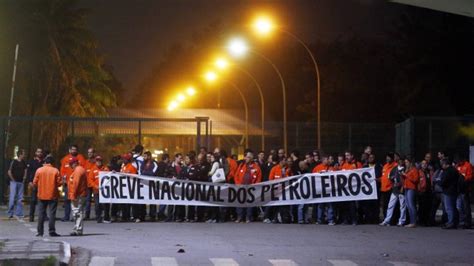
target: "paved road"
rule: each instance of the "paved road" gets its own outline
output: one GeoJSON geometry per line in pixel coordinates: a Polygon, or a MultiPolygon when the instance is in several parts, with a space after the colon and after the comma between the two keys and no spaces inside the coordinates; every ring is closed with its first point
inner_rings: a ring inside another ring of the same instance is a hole
{"type": "MultiPolygon", "coordinates": [[[[94,221],[85,221],[85,236],[73,237],[68,236],[73,223],[57,221],[57,232],[65,235],[56,240],[68,241],[72,247],[81,247],[91,250],[92,257],[89,265],[280,265],[456,265],[474,265],[474,230],[458,230],[446,231],[439,228],[419,228],[411,229],[392,227],[387,228],[374,225],[344,226],[310,225],[279,225],[256,223],[244,224],[226,223],[222,224],[180,223],[128,223],[98,224],[94,221]],[[178,249],[183,249],[186,253],[178,253],[178,249]]],[[[34,238],[36,223],[21,222],[15,219],[9,221],[1,208],[0,238],[34,238]]]]}

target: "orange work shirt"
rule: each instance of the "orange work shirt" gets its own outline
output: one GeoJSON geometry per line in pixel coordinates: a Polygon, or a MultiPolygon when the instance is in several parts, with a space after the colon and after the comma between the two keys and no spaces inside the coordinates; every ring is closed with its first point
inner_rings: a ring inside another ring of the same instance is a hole
{"type": "Polygon", "coordinates": [[[248,164],[244,162],[238,168],[235,175],[235,184],[240,185],[242,185],[244,181],[247,170],[249,167],[251,181],[250,179],[250,184],[254,184],[259,183],[261,182],[262,178],[261,170],[259,166],[256,162],[251,162],[248,164]]]}
{"type": "Polygon", "coordinates": [[[420,178],[419,170],[415,167],[412,167],[409,171],[405,173],[404,184],[404,188],[406,189],[417,190],[417,186],[419,182],[420,178]]]}
{"type": "Polygon", "coordinates": [[[386,163],[383,167],[381,179],[381,192],[386,192],[391,191],[392,187],[392,183],[389,178],[390,172],[391,172],[393,168],[397,167],[399,165],[395,162],[391,162],[393,163],[386,163]]]}
{"type": "Polygon", "coordinates": [[[328,165],[325,165],[321,163],[322,164],[319,164],[315,167],[312,169],[312,173],[323,173],[335,170],[333,169],[334,168],[328,165]]]}
{"type": "Polygon", "coordinates": [[[362,164],[360,162],[354,161],[352,163],[346,162],[341,166],[341,170],[353,170],[357,169],[362,168],[362,164]]]}
{"type": "Polygon", "coordinates": [[[54,200],[58,199],[59,195],[58,188],[62,184],[62,180],[58,169],[57,169],[50,164],[45,164],[44,166],[39,168],[36,172],[33,181],[33,185],[38,188],[38,192],[37,197],[41,200],[54,200]]]}
{"type": "Polygon", "coordinates": [[[290,168],[286,168],[285,171],[285,175],[283,172],[283,168],[280,166],[282,165],[276,164],[271,170],[269,176],[269,180],[273,180],[282,178],[292,176],[292,173],[290,168]]]}
{"type": "Polygon", "coordinates": [[[129,163],[125,165],[122,165],[121,170],[122,173],[135,174],[139,173],[137,172],[137,168],[134,167],[132,163],[129,163]]]}
{"type": "Polygon", "coordinates": [[[68,185],[68,199],[72,200],[76,200],[79,196],[85,197],[87,194],[87,176],[85,168],[79,165],[73,169],[73,173],[70,175],[68,185]]]}
{"type": "MultiPolygon", "coordinates": [[[[70,155],[72,154],[68,154],[61,159],[61,164],[60,173],[63,178],[64,176],[68,177],[72,174],[73,170],[69,164],[70,159],[74,156],[70,155]]],[[[75,157],[78,159],[79,163],[79,165],[84,166],[86,161],[84,157],[80,154],[79,154],[75,157]]]]}
{"type": "Polygon", "coordinates": [[[95,163],[93,167],[88,174],[88,179],[87,183],[89,188],[92,188],[94,193],[98,193],[99,189],[99,172],[102,171],[109,171],[108,167],[107,166],[103,166],[99,168],[95,163]]]}
{"type": "Polygon", "coordinates": [[[228,156],[227,160],[229,167],[229,172],[226,178],[228,183],[230,181],[235,179],[235,175],[238,167],[237,161],[233,159],[229,157],[228,156]]]}

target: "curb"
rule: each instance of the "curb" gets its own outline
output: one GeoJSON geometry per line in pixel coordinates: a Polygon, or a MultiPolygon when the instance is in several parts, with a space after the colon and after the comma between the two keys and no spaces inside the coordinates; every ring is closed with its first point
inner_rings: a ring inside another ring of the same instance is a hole
{"type": "Polygon", "coordinates": [[[61,264],[69,265],[71,258],[71,247],[69,243],[64,241],[62,241],[63,245],[63,249],[64,253],[63,254],[63,258],[60,260],[61,264]]]}

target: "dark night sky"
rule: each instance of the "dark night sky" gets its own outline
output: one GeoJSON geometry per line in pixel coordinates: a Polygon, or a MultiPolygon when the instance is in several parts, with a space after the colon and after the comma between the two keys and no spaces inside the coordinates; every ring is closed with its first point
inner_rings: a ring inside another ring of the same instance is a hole
{"type": "MultiPolygon", "coordinates": [[[[401,7],[397,4],[385,4],[381,6],[380,2],[371,0],[290,0],[257,1],[241,0],[168,0],[161,1],[147,0],[116,0],[112,1],[106,0],[80,0],[81,5],[91,9],[89,23],[99,42],[101,51],[106,57],[106,63],[112,66],[117,77],[121,81],[128,92],[133,91],[150,72],[151,67],[159,61],[166,50],[176,43],[185,43],[189,41],[192,34],[200,31],[213,22],[219,22],[225,26],[234,27],[245,24],[256,10],[270,10],[280,18],[280,23],[309,42],[319,39],[328,40],[344,37],[348,33],[359,35],[376,35],[384,26],[393,14],[401,7]]],[[[182,71],[196,71],[191,69],[182,71]]]]}

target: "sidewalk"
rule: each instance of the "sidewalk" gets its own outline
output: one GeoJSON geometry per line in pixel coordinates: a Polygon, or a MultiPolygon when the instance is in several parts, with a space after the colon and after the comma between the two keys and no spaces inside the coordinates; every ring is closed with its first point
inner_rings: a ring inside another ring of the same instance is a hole
{"type": "MultiPolygon", "coordinates": [[[[0,265],[68,265],[71,259],[71,248],[68,242],[56,241],[46,238],[23,238],[18,232],[14,231],[6,234],[0,234],[0,265]]],[[[9,220],[5,214],[7,208],[3,204],[0,208],[0,224],[8,222],[9,220]]],[[[23,220],[15,218],[12,220],[17,220],[21,224],[26,224],[23,220]]],[[[2,229],[9,230],[13,229],[3,224],[2,229]]],[[[30,230],[34,230],[32,227],[30,230]]]]}
{"type": "Polygon", "coordinates": [[[16,239],[0,239],[0,265],[4,264],[5,265],[68,265],[71,257],[70,246],[68,243],[59,241],[49,241],[45,239],[34,240],[16,239]]]}

